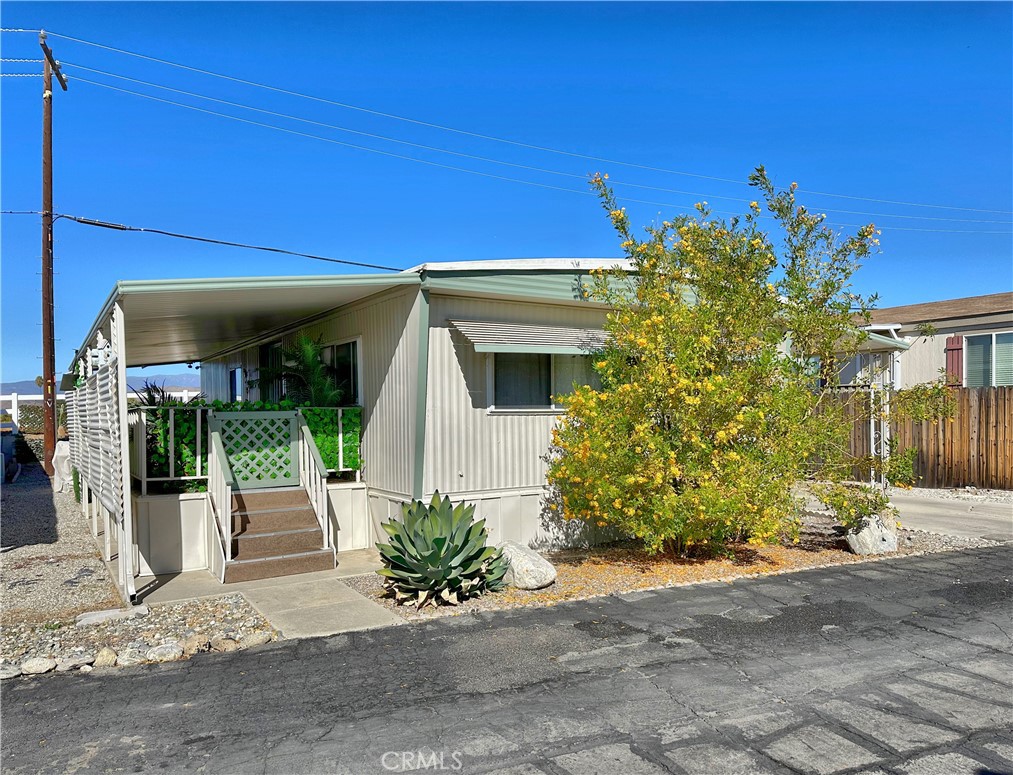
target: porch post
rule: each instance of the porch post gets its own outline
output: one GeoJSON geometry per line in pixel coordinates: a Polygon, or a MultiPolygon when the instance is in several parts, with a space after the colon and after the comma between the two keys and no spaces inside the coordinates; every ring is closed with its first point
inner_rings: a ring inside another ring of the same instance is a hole
{"type": "Polygon", "coordinates": [[[134,578],[134,547],[129,442],[129,429],[127,393],[125,332],[122,304],[117,300],[112,309],[110,330],[113,353],[116,359],[115,392],[117,403],[116,423],[118,431],[120,474],[121,522],[119,540],[119,565],[124,595],[133,603],[136,593],[134,578]]]}

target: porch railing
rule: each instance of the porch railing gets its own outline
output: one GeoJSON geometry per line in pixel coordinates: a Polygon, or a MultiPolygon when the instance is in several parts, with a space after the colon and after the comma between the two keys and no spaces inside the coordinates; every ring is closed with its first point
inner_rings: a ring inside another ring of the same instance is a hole
{"type": "Polygon", "coordinates": [[[232,486],[234,482],[220,433],[214,430],[210,435],[210,450],[208,458],[208,492],[207,496],[219,533],[224,551],[224,561],[227,562],[232,559],[232,486]]]}
{"type": "Polygon", "coordinates": [[[128,414],[130,433],[131,477],[139,481],[142,495],[147,495],[150,483],[178,482],[182,481],[201,482],[207,481],[206,442],[207,408],[180,406],[140,406],[131,408],[128,414]]]}
{"type": "Polygon", "coordinates": [[[317,446],[309,429],[305,418],[300,414],[298,421],[298,461],[300,482],[306,491],[311,503],[323,536],[323,549],[331,547],[330,528],[328,514],[327,472],[317,446]]]}

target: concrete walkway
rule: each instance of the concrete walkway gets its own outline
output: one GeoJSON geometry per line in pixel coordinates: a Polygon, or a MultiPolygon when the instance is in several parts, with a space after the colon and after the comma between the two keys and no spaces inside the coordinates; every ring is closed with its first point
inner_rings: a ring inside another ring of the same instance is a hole
{"type": "Polygon", "coordinates": [[[372,549],[338,553],[338,567],[332,570],[222,585],[207,571],[186,572],[169,576],[141,577],[137,579],[138,601],[153,605],[240,592],[286,638],[300,638],[329,635],[402,623],[402,619],[344,584],[340,579],[373,572],[380,567],[379,555],[372,549]]]}
{"type": "Polygon", "coordinates": [[[1013,541],[1013,504],[984,502],[971,500],[934,498],[921,495],[914,491],[891,494],[891,501],[900,513],[900,521],[904,527],[931,532],[964,537],[978,537],[1000,541],[1013,541]]]}

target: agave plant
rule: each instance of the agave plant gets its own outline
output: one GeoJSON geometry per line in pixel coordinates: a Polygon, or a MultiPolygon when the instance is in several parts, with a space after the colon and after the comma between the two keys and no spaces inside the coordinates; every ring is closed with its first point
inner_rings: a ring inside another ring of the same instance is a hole
{"type": "Polygon", "coordinates": [[[455,508],[448,497],[442,497],[437,491],[428,506],[418,500],[402,506],[402,519],[380,525],[389,537],[389,544],[376,544],[385,566],[377,571],[384,579],[384,589],[395,597],[397,604],[412,602],[420,608],[430,603],[455,605],[466,599],[503,588],[508,561],[498,548],[487,546],[488,534],[485,528],[485,520],[474,521],[475,505],[458,504],[455,508]]]}

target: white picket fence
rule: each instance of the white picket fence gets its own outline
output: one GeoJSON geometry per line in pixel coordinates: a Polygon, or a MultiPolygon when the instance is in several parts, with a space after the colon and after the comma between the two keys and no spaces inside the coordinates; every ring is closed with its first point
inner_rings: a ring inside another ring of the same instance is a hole
{"type": "MultiPolygon", "coordinates": [[[[0,410],[7,412],[15,425],[19,424],[20,414],[20,406],[26,404],[42,404],[44,396],[40,394],[20,394],[15,392],[7,394],[0,394],[0,410]]],[[[175,391],[167,391],[168,395],[173,398],[186,401],[195,397],[201,392],[198,388],[175,391]]],[[[56,397],[57,402],[65,400],[67,393],[58,393],[56,397]]]]}

